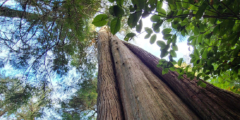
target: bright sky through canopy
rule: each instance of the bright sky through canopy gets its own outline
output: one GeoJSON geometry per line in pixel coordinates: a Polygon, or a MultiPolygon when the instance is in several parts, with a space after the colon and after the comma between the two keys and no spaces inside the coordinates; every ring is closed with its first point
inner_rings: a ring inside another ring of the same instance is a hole
{"type": "MultiPolygon", "coordinates": [[[[135,32],[137,35],[138,36],[133,39],[135,40],[131,40],[130,43],[134,44],[140,47],[154,55],[160,58],[160,48],[156,43],[156,41],[154,44],[150,44],[150,43],[149,39],[144,39],[144,35],[145,37],[146,33],[137,34],[139,33],[135,32]]],[[[187,44],[187,38],[184,38],[186,39],[180,42],[178,38],[177,42],[178,50],[176,53],[177,53],[177,57],[174,59],[177,60],[180,58],[184,58],[187,63],[191,62],[188,56],[192,52],[188,50],[189,46],[187,44]]],[[[144,24],[143,25],[143,30],[146,26],[147,27],[151,28],[152,24],[151,19],[150,21],[151,16],[145,17],[147,18],[142,19],[144,24]]],[[[160,28],[160,32],[158,33],[157,34],[157,40],[163,40],[163,36],[161,32],[163,28],[160,28]]],[[[166,56],[165,59],[168,59],[168,56],[166,56]]],[[[194,49],[191,47],[190,47],[190,50],[194,49]]]]}

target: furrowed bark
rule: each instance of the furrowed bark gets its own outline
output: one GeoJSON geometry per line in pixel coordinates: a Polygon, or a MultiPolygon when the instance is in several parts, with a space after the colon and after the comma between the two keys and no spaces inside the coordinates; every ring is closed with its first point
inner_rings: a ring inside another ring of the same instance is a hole
{"type": "MultiPolygon", "coordinates": [[[[138,119],[143,120],[151,120],[160,119],[167,120],[171,119],[184,120],[197,120],[198,118],[188,107],[188,106],[184,104],[172,90],[153,73],[149,68],[122,43],[116,36],[111,38],[111,44],[116,73],[123,108],[125,119],[130,120],[138,119]]],[[[147,59],[149,58],[144,58],[147,59]]]]}
{"type": "Polygon", "coordinates": [[[104,27],[99,31],[98,38],[98,89],[97,108],[97,119],[100,120],[122,120],[123,118],[122,110],[119,95],[117,89],[116,81],[114,71],[113,63],[111,55],[110,46],[110,41],[108,33],[104,27]]]}
{"type": "Polygon", "coordinates": [[[217,88],[212,85],[205,82],[207,84],[206,88],[203,88],[197,85],[198,80],[195,79],[191,81],[184,74],[184,79],[179,80],[177,77],[178,77],[178,73],[170,71],[166,74],[162,76],[162,68],[155,67],[158,63],[159,59],[151,54],[140,48],[131,44],[124,42],[124,43],[137,57],[143,61],[146,66],[150,69],[164,82],[182,99],[185,103],[191,107],[193,111],[199,115],[202,119],[210,119],[221,120],[240,119],[240,96],[236,94],[217,88]]]}

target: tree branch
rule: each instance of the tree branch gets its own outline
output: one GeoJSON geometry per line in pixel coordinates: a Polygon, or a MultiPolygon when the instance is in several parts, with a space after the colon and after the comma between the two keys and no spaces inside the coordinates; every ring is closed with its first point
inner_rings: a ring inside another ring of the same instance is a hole
{"type": "Polygon", "coordinates": [[[221,2],[228,10],[232,12],[234,16],[236,16],[240,21],[240,18],[236,15],[238,14],[233,13],[235,12],[231,10],[225,3],[221,2]]]}

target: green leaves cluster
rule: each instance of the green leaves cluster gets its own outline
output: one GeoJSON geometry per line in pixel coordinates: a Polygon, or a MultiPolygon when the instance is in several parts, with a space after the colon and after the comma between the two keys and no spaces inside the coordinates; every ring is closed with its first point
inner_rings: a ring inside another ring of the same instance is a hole
{"type": "MultiPolygon", "coordinates": [[[[124,14],[125,13],[122,6],[124,1],[124,0],[109,0],[109,2],[113,2],[112,3],[115,1],[116,1],[117,5],[114,5],[109,8],[109,12],[113,17],[113,18],[110,23],[110,30],[113,35],[115,35],[120,29],[121,25],[121,21],[124,14]]],[[[104,14],[100,14],[98,15],[94,18],[94,19],[92,23],[93,24],[98,27],[100,27],[105,25],[109,22],[107,21],[111,18],[108,15],[104,14]]]]}
{"type": "MultiPolygon", "coordinates": [[[[239,65],[240,57],[240,46],[239,48],[240,40],[240,13],[239,15],[240,7],[240,0],[222,0],[224,1],[216,0],[180,0],[166,0],[165,4],[167,5],[168,11],[163,10],[163,0],[158,1],[156,0],[130,0],[133,2],[129,7],[130,13],[128,19],[128,26],[131,28],[136,28],[137,33],[140,33],[142,29],[142,19],[150,15],[150,13],[153,13],[151,17],[152,24],[152,28],[145,28],[146,35],[145,38],[146,39],[150,38],[150,43],[153,44],[156,40],[156,34],[153,34],[153,32],[158,33],[162,24],[169,24],[171,28],[162,29],[163,40],[156,41],[161,50],[161,57],[169,56],[169,62],[177,62],[173,60],[174,57],[176,57],[176,52],[178,49],[176,45],[177,37],[179,35],[188,37],[188,44],[194,48],[193,53],[190,55],[191,59],[191,64],[193,65],[191,73],[186,73],[190,78],[194,78],[196,72],[200,74],[196,78],[202,78],[205,80],[209,79],[211,75],[212,76],[218,75],[218,76],[226,71],[230,70],[230,73],[233,78],[240,78],[240,63],[239,65]],[[217,64],[219,66],[214,68],[213,64],[217,64]]],[[[180,75],[185,74],[183,73],[188,71],[182,68],[182,70],[178,70],[180,75]]],[[[178,62],[181,66],[183,59],[180,59],[178,62]]],[[[111,31],[114,35],[118,29],[115,31],[111,31]]],[[[133,37],[128,34],[126,38],[130,38],[129,36],[133,37]]],[[[122,5],[117,2],[118,6],[122,5]]],[[[122,13],[120,9],[118,13],[122,13]]],[[[199,83],[200,86],[203,83],[199,83]]],[[[168,67],[168,69],[172,67],[168,67]]],[[[168,70],[164,70],[165,72],[168,70]]]]}

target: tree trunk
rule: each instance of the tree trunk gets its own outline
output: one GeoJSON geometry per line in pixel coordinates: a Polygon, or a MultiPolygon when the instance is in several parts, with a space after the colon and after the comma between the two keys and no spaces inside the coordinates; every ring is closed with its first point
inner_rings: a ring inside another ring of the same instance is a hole
{"type": "Polygon", "coordinates": [[[142,49],[138,47],[125,42],[124,43],[137,57],[143,61],[145,65],[147,65],[149,69],[150,69],[170,87],[184,102],[194,110],[197,115],[198,115],[203,119],[227,120],[240,119],[240,96],[231,92],[217,88],[210,84],[204,81],[207,84],[206,89],[196,85],[199,80],[195,79],[191,81],[191,80],[186,77],[186,75],[184,75],[184,79],[179,80],[178,77],[178,73],[176,72],[169,71],[169,73],[164,75],[160,74],[162,73],[162,68],[155,67],[158,63],[159,59],[151,54],[142,49]]]}
{"type": "Polygon", "coordinates": [[[1,7],[0,10],[0,16],[3,17],[18,18],[22,18],[26,19],[31,18],[29,19],[34,18],[41,16],[33,13],[32,13],[24,11],[16,10],[6,7],[1,7]]]}
{"type": "Polygon", "coordinates": [[[158,119],[169,119],[185,120],[193,119],[191,120],[204,119],[240,119],[240,100],[238,95],[220,89],[208,84],[205,89],[196,85],[197,80],[190,81],[185,75],[183,80],[177,79],[178,74],[175,72],[170,72],[165,75],[161,74],[161,68],[156,67],[159,60],[158,58],[145,51],[140,48],[120,40],[116,36],[115,37],[103,30],[99,32],[98,46],[99,56],[99,67],[98,98],[103,98],[98,100],[98,120],[117,119],[114,117],[107,117],[113,115],[115,113],[118,114],[114,116],[125,115],[121,117],[116,117],[119,119],[126,119],[130,120],[135,119],[149,120],[158,119]],[[115,104],[107,103],[115,100],[115,104]],[[117,110],[113,114],[112,110],[117,110]],[[109,37],[100,37],[104,35],[109,37]],[[104,77],[104,81],[107,83],[102,83],[104,77]],[[114,100],[113,97],[109,95],[114,95],[114,100]],[[110,40],[112,44],[109,44],[110,40]]]}
{"type": "Polygon", "coordinates": [[[109,119],[119,120],[123,119],[122,110],[120,100],[117,89],[117,87],[114,70],[110,47],[109,35],[105,28],[103,26],[102,28],[99,32],[98,37],[98,83],[98,89],[97,108],[97,119],[100,120],[111,120],[109,119]]]}

